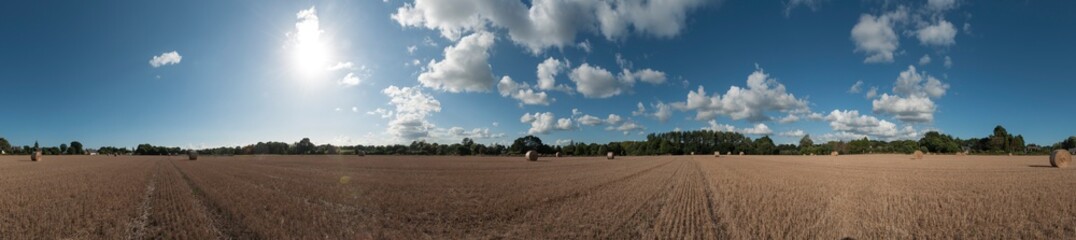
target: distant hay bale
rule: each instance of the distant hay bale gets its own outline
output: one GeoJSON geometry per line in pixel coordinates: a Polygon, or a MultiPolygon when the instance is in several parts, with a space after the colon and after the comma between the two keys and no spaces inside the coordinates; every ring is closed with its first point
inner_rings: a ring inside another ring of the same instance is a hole
{"type": "Polygon", "coordinates": [[[830,155],[833,156],[839,156],[839,152],[837,151],[832,151],[830,155]]]}
{"type": "Polygon", "coordinates": [[[35,151],[35,152],[31,154],[31,161],[41,161],[43,157],[43,155],[41,151],[35,151]]]}
{"type": "Polygon", "coordinates": [[[695,152],[690,152],[690,155],[695,155],[695,152]]]}
{"type": "Polygon", "coordinates": [[[198,152],[194,150],[189,150],[187,155],[188,155],[189,160],[197,160],[198,158],[198,152]]]}
{"type": "Polygon", "coordinates": [[[615,154],[612,152],[607,152],[607,159],[611,160],[615,159],[615,154]]]}
{"type": "Polygon", "coordinates": [[[559,158],[560,156],[561,158],[561,153],[560,152],[556,152],[555,155],[555,157],[559,158]]]}
{"type": "Polygon", "coordinates": [[[528,161],[537,161],[538,159],[538,155],[539,155],[536,151],[532,150],[526,152],[525,156],[528,161]]]}
{"type": "Polygon", "coordinates": [[[729,156],[733,155],[731,151],[729,151],[725,153],[727,154],[725,155],[729,155],[729,156]]]}
{"type": "Polygon", "coordinates": [[[815,153],[810,153],[809,156],[815,156],[815,153]]]}
{"type": "Polygon", "coordinates": [[[1071,153],[1065,150],[1060,150],[1054,150],[1050,157],[1050,162],[1051,166],[1058,168],[1067,168],[1069,164],[1072,160],[1072,156],[1071,153]]]}
{"type": "Polygon", "coordinates": [[[1012,153],[1008,153],[1008,156],[1013,156],[1013,154],[1012,153]]]}
{"type": "Polygon", "coordinates": [[[916,150],[914,153],[914,159],[923,159],[924,154],[923,153],[921,150],[916,150]]]}
{"type": "Polygon", "coordinates": [[[741,156],[745,155],[746,154],[742,151],[740,151],[739,154],[741,156]]]}
{"type": "Polygon", "coordinates": [[[715,151],[714,153],[714,157],[720,157],[720,155],[721,155],[719,151],[715,151]]]}

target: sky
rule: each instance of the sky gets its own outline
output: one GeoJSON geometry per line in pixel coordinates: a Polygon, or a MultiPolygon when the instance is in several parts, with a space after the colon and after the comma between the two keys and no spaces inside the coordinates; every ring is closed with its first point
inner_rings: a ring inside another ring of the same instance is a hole
{"type": "Polygon", "coordinates": [[[815,142],[866,138],[881,140],[917,139],[930,130],[963,138],[986,137],[997,124],[1035,144],[1052,144],[1076,133],[1073,93],[1076,71],[1075,1],[968,1],[964,0],[880,1],[609,0],[599,1],[550,0],[188,1],[21,1],[4,3],[0,24],[0,102],[5,103],[0,118],[0,135],[16,145],[57,145],[76,140],[89,147],[151,144],[195,148],[244,145],[264,141],[296,142],[304,136],[319,144],[354,145],[407,144],[416,140],[453,144],[466,137],[482,143],[506,143],[531,133],[550,143],[644,140],[647,133],[704,129],[741,132],[753,138],[769,136],[779,143],[795,143],[808,133],[815,142]]]}

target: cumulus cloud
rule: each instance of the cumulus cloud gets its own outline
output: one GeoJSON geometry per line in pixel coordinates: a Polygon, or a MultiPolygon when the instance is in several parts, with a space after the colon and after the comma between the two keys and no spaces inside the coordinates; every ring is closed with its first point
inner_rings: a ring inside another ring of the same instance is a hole
{"type": "Polygon", "coordinates": [[[769,135],[774,132],[766,125],[762,123],[759,123],[749,128],[738,128],[731,125],[718,123],[715,119],[708,121],[709,127],[702,129],[706,130],[728,132],[735,132],[750,135],[769,135]]]}
{"type": "Polygon", "coordinates": [[[779,119],[778,120],[779,123],[784,124],[793,123],[800,120],[800,117],[794,114],[790,114],[786,116],[779,119]]]}
{"type": "Polygon", "coordinates": [[[633,72],[628,69],[623,69],[619,76],[623,81],[628,82],[633,82],[640,81],[652,84],[660,84],[666,82],[666,75],[664,72],[653,70],[649,68],[633,72]]]}
{"type": "Polygon", "coordinates": [[[867,58],[863,62],[870,63],[893,62],[894,57],[894,53],[899,47],[899,37],[894,29],[894,25],[899,21],[903,21],[907,16],[907,11],[901,8],[896,11],[876,16],[869,14],[863,14],[851,31],[851,37],[855,44],[855,52],[863,52],[867,54],[867,58]]]}
{"type": "Polygon", "coordinates": [[[611,125],[615,125],[620,123],[623,119],[619,115],[613,114],[609,114],[606,120],[607,123],[611,125]]]}
{"type": "Polygon", "coordinates": [[[918,64],[921,66],[927,65],[927,64],[931,63],[932,60],[928,53],[919,59],[918,64]]]}
{"type": "Polygon", "coordinates": [[[779,136],[788,137],[793,137],[798,138],[802,137],[806,135],[806,133],[802,130],[796,129],[798,130],[792,130],[784,132],[778,134],[779,136]]]}
{"type": "Polygon", "coordinates": [[[440,102],[431,96],[414,87],[404,87],[390,86],[381,92],[391,98],[389,104],[393,105],[395,109],[395,113],[390,115],[387,132],[394,136],[400,140],[411,140],[428,137],[430,130],[435,128],[435,125],[426,120],[433,113],[442,111],[440,102]]]}
{"type": "Polygon", "coordinates": [[[382,118],[389,118],[393,116],[394,112],[391,110],[389,110],[381,108],[377,108],[376,110],[370,111],[367,112],[368,115],[373,115],[378,116],[382,118]]]}
{"type": "Polygon", "coordinates": [[[873,86],[866,92],[865,96],[866,98],[871,99],[876,97],[878,93],[878,87],[874,86],[873,86]]]}
{"type": "Polygon", "coordinates": [[[944,96],[950,85],[942,82],[938,79],[923,72],[917,72],[914,66],[909,65],[908,69],[900,73],[893,87],[893,91],[894,95],[884,93],[877,99],[872,101],[873,109],[875,113],[881,113],[890,114],[899,120],[906,122],[929,122],[933,120],[933,115],[936,110],[933,100],[944,96]]]}
{"type": "Polygon", "coordinates": [[[605,127],[607,131],[617,131],[621,132],[626,135],[632,132],[637,131],[641,132],[645,130],[645,126],[641,125],[634,121],[629,119],[629,120],[625,121],[621,124],[617,125],[615,124],[610,124],[614,126],[605,127]]]}
{"type": "Polygon", "coordinates": [[[592,66],[584,62],[583,64],[574,69],[569,73],[569,77],[576,85],[576,90],[587,98],[607,98],[618,95],[625,91],[631,87],[631,83],[621,81],[614,77],[612,73],[598,66],[592,66]]]}
{"type": "Polygon", "coordinates": [[[928,0],[928,4],[927,5],[928,9],[938,11],[943,11],[954,8],[956,6],[957,2],[956,0],[928,0]]]}
{"type": "Polygon", "coordinates": [[[514,81],[508,76],[503,76],[497,87],[501,96],[508,97],[519,100],[521,104],[530,105],[549,105],[550,101],[547,93],[543,92],[538,92],[534,90],[526,83],[518,83],[514,81]]]}
{"type": "Polygon", "coordinates": [[[734,120],[745,119],[752,122],[768,121],[772,118],[765,113],[774,111],[785,113],[806,113],[810,111],[806,100],[797,98],[786,90],[785,86],[772,78],[761,69],[758,69],[747,77],[747,88],[732,86],[724,95],[716,94],[709,97],[703,87],[699,86],[698,91],[689,91],[686,102],[676,102],[671,105],[682,111],[696,110],[696,120],[711,120],[720,115],[728,116],[734,120]]]}
{"type": "MultiPolygon", "coordinates": [[[[672,115],[672,106],[663,102],[658,102],[650,105],[655,111],[651,113],[646,113],[641,101],[638,106],[640,111],[643,111],[639,115],[651,116],[652,117],[663,123],[668,121],[672,115]]],[[[635,115],[635,112],[632,113],[635,115]]]]}
{"type": "Polygon", "coordinates": [[[556,119],[553,113],[549,112],[541,113],[540,111],[536,113],[526,113],[520,118],[520,122],[523,123],[531,124],[531,128],[528,130],[528,134],[546,134],[556,130],[570,130],[574,129],[571,119],[565,118],[556,119]]]}
{"type": "Polygon", "coordinates": [[[852,85],[848,91],[850,93],[859,93],[862,91],[862,87],[864,83],[862,80],[858,80],[857,82],[852,85]]]}
{"type": "Polygon", "coordinates": [[[864,136],[876,139],[892,140],[901,139],[911,139],[917,137],[918,133],[910,126],[906,126],[902,128],[898,128],[896,124],[870,116],[862,115],[856,110],[834,110],[825,118],[830,124],[831,128],[835,131],[837,135],[831,134],[826,134],[830,137],[841,136],[856,138],[861,138],[864,136]]]}
{"type": "Polygon", "coordinates": [[[943,19],[932,25],[928,25],[918,30],[916,36],[922,45],[935,46],[950,46],[955,44],[955,40],[957,29],[949,22],[943,19]]]}
{"type": "Polygon", "coordinates": [[[494,35],[487,32],[478,32],[462,38],[455,46],[449,46],[444,49],[445,58],[441,61],[430,61],[425,71],[419,75],[418,79],[423,86],[451,92],[486,92],[496,83],[492,74],[491,67],[488,62],[490,49],[494,43],[494,35]]]}
{"type": "Polygon", "coordinates": [[[537,87],[542,90],[557,90],[567,92],[572,92],[571,88],[563,84],[557,85],[555,80],[556,76],[563,72],[568,67],[567,63],[550,57],[538,65],[537,68],[536,73],[538,81],[537,87]]]}
{"type": "Polygon", "coordinates": [[[501,138],[506,135],[503,133],[494,133],[488,128],[474,128],[470,130],[465,129],[461,127],[452,127],[444,130],[445,134],[445,138],[449,140],[456,140],[464,138],[479,139],[486,139],[501,138]]]}
{"type": "Polygon", "coordinates": [[[152,58],[149,62],[150,65],[155,68],[168,65],[172,65],[180,63],[183,57],[176,51],[172,51],[170,52],[166,52],[152,58]]]}
{"type": "Polygon", "coordinates": [[[591,115],[584,115],[580,117],[576,120],[581,124],[587,126],[594,126],[603,124],[604,122],[602,119],[591,115]]]}
{"type": "Polygon", "coordinates": [[[577,34],[583,31],[597,31],[609,39],[618,39],[633,31],[640,34],[662,37],[670,37],[678,35],[684,27],[688,13],[706,4],[707,0],[680,0],[658,1],[630,0],[602,1],[574,1],[556,0],[534,1],[528,5],[522,1],[472,0],[447,1],[435,0],[417,0],[413,3],[406,3],[390,17],[404,27],[423,27],[440,31],[443,37],[454,40],[466,33],[491,27],[506,29],[511,40],[537,54],[550,47],[561,47],[574,45],[577,34]]]}

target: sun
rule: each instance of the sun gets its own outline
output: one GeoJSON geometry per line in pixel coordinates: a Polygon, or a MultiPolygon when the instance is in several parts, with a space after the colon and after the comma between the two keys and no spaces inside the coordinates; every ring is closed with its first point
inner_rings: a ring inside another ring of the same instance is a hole
{"type": "Polygon", "coordinates": [[[292,39],[291,57],[292,63],[297,73],[306,78],[310,78],[315,77],[325,72],[329,61],[329,47],[326,41],[322,37],[323,31],[320,27],[320,23],[317,14],[316,8],[312,7],[309,9],[301,11],[296,14],[298,20],[295,25],[296,31],[288,34],[292,39]]]}

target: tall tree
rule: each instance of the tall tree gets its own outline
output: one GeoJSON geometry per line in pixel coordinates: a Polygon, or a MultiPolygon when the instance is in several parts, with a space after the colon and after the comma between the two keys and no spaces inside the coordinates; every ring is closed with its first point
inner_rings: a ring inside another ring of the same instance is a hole
{"type": "Polygon", "coordinates": [[[59,153],[64,154],[66,154],[68,150],[68,146],[65,144],[61,144],[59,147],[59,153]]]}
{"type": "Polygon", "coordinates": [[[808,134],[801,138],[799,147],[801,151],[807,151],[807,150],[814,145],[813,141],[810,137],[809,134],[808,134]]]}
{"type": "Polygon", "coordinates": [[[4,138],[0,137],[0,151],[2,151],[6,154],[7,153],[11,153],[12,151],[12,147],[8,141],[4,138]]]}
{"type": "Polygon", "coordinates": [[[77,141],[72,141],[70,144],[69,153],[67,154],[74,154],[78,155],[85,154],[82,143],[81,143],[77,141]]]}

